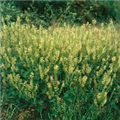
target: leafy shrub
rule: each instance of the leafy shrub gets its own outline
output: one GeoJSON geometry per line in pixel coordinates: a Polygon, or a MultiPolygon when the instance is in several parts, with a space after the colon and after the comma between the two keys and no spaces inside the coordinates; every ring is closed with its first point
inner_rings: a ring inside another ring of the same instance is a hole
{"type": "MultiPolygon", "coordinates": [[[[22,19],[22,23],[26,24],[30,23],[28,24],[32,23],[30,24],[35,24],[36,26],[40,24],[40,19],[39,21],[38,16],[35,9],[32,13],[30,10],[28,7],[29,6],[25,6],[27,7],[25,11],[23,13],[22,8],[20,9],[14,2],[10,1],[11,2],[7,1],[2,1],[1,4],[1,16],[4,21],[5,24],[11,24],[12,22],[16,22],[16,20],[18,16],[22,19]]],[[[3,24],[3,20],[1,23],[3,24]]]]}
{"type": "Polygon", "coordinates": [[[94,1],[89,2],[91,1],[80,1],[72,2],[71,7],[70,7],[72,12],[75,12],[76,14],[76,18],[75,22],[77,23],[81,23],[92,22],[93,19],[95,19],[101,23],[102,22],[106,23],[107,21],[108,23],[109,19],[114,19],[112,20],[116,21],[120,19],[119,15],[120,7],[119,9],[120,3],[119,1],[96,1],[92,0],[94,1]]]}
{"type": "Polygon", "coordinates": [[[56,119],[60,120],[62,119],[67,120],[82,119],[86,119],[92,118],[93,120],[100,119],[105,119],[111,116],[111,118],[117,119],[119,115],[119,107],[120,98],[119,100],[120,92],[120,37],[119,32],[114,26],[111,22],[106,28],[102,23],[100,27],[95,27],[96,21],[93,21],[93,25],[89,24],[85,24],[80,27],[71,27],[68,25],[54,29],[50,28],[46,30],[40,26],[38,30],[35,26],[21,25],[19,18],[18,21],[8,26],[3,25],[1,35],[1,60],[2,90],[8,91],[6,92],[10,97],[10,102],[18,104],[24,108],[28,108],[35,109],[35,113],[40,113],[42,119],[56,119]]]}
{"type": "Polygon", "coordinates": [[[120,2],[118,1],[96,1],[92,0],[94,1],[59,1],[61,2],[50,1],[40,2],[42,1],[26,2],[14,2],[14,4],[17,8],[18,7],[23,10],[27,10],[28,7],[31,8],[31,13],[33,9],[33,6],[38,12],[38,13],[40,16],[43,15],[45,20],[45,18],[49,20],[50,23],[50,18],[54,19],[54,17],[57,18],[63,14],[64,14],[64,17],[61,18],[69,21],[70,22],[86,23],[84,22],[88,21],[93,21],[91,20],[96,19],[100,21],[106,21],[110,19],[117,20],[119,18],[119,14],[120,8],[119,9],[120,2]],[[66,10],[68,11],[65,11],[66,10]]]}
{"type": "Polygon", "coordinates": [[[15,22],[17,18],[18,15],[19,17],[22,12],[19,8],[14,5],[14,2],[11,1],[11,2],[6,1],[8,2],[2,1],[0,2],[1,4],[1,17],[3,17],[7,25],[8,24],[11,22],[9,21],[15,22]],[[8,20],[9,22],[7,22],[8,20]]]}

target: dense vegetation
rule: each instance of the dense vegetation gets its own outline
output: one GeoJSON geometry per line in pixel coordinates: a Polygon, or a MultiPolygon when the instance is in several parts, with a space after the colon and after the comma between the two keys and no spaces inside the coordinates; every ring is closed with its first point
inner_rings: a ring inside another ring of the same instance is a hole
{"type": "Polygon", "coordinates": [[[0,62],[2,90],[1,99],[1,106],[2,110],[1,114],[2,120],[75,120],[120,120],[120,33],[120,28],[119,24],[120,16],[120,7],[119,9],[120,2],[115,1],[101,2],[95,1],[89,2],[79,1],[56,2],[52,1],[40,2],[41,1],[31,2],[17,2],[13,1],[9,2],[1,2],[1,13],[2,19],[0,39],[1,41],[1,51],[0,62]]]}

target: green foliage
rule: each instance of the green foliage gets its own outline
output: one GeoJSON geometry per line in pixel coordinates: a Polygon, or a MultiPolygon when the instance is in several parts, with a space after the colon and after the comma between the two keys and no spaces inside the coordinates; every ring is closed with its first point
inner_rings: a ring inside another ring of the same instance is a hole
{"type": "Polygon", "coordinates": [[[113,17],[115,13],[115,19],[119,21],[120,17],[120,9],[119,5],[120,7],[120,2],[118,1],[116,2],[114,2],[113,7],[113,8],[115,12],[113,15],[113,17]]]}
{"type": "Polygon", "coordinates": [[[106,22],[110,20],[108,19],[112,19],[115,20],[115,21],[120,19],[119,14],[120,9],[119,9],[118,5],[119,7],[120,3],[119,1],[93,1],[92,2],[86,1],[88,2],[80,1],[76,1],[78,2],[73,2],[71,8],[72,12],[74,10],[77,15],[76,20],[81,23],[92,22],[93,19],[95,19],[100,22],[106,22]]]}
{"type": "Polygon", "coordinates": [[[22,12],[20,9],[15,6],[14,7],[14,2],[10,1],[12,2],[8,2],[2,1],[1,3],[0,1],[1,5],[1,17],[3,17],[6,23],[6,25],[7,23],[8,25],[10,21],[15,22],[17,17],[18,15],[19,17],[22,12]],[[8,20],[9,22],[7,22],[8,20]]]}
{"type": "MultiPolygon", "coordinates": [[[[99,28],[95,26],[96,22],[95,20],[90,24],[85,24],[80,27],[71,27],[67,25],[53,29],[52,27],[47,30],[40,26],[38,30],[34,25],[22,25],[19,18],[18,18],[17,22],[7,25],[3,24],[1,34],[1,63],[2,89],[3,93],[5,93],[8,99],[9,103],[18,105],[22,109],[30,108],[30,110],[34,109],[34,115],[38,117],[33,119],[40,119],[47,120],[51,119],[52,120],[74,120],[78,119],[85,120],[90,119],[94,120],[99,119],[105,120],[114,119],[118,119],[119,116],[120,88],[120,40],[119,29],[114,26],[112,22],[106,27],[102,23],[99,28]]],[[[3,107],[5,102],[3,98],[3,107]]]]}
{"type": "Polygon", "coordinates": [[[59,2],[51,1],[31,1],[27,2],[23,1],[19,2],[11,1],[1,1],[1,7],[2,24],[1,39],[2,46],[1,49],[1,63],[2,89],[2,98],[1,102],[2,112],[2,118],[7,120],[11,119],[15,119],[23,120],[21,119],[62,120],[85,120],[89,119],[96,120],[100,119],[105,120],[109,120],[120,119],[120,98],[119,100],[120,92],[120,36],[119,34],[120,30],[119,26],[115,27],[112,22],[105,27],[102,23],[99,27],[95,27],[96,21],[94,19],[99,23],[103,22],[108,24],[109,18],[119,23],[120,17],[120,1],[85,1],[57,1],[59,2]],[[84,24],[80,27],[71,27],[65,23],[72,25],[77,24],[77,25],[84,24]],[[64,26],[56,28],[56,24],[64,26]],[[17,17],[18,15],[20,18],[16,23],[17,17]],[[48,30],[43,29],[47,26],[48,30]],[[92,22],[92,25],[88,24],[92,22]]]}

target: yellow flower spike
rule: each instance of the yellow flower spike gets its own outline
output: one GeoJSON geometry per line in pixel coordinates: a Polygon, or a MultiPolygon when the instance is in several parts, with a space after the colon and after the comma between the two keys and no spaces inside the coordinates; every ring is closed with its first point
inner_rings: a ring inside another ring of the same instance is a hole
{"type": "Polygon", "coordinates": [[[77,69],[75,72],[77,72],[75,73],[80,75],[81,74],[80,70],[77,69]]]}
{"type": "Polygon", "coordinates": [[[69,67],[69,74],[73,73],[74,67],[70,66],[69,67]]]}
{"type": "Polygon", "coordinates": [[[62,82],[62,88],[65,86],[64,79],[62,82]]]}
{"type": "Polygon", "coordinates": [[[101,106],[104,106],[106,104],[107,100],[107,92],[100,92],[102,93],[98,93],[97,96],[97,102],[100,103],[101,106]]]}
{"type": "Polygon", "coordinates": [[[98,85],[97,80],[94,79],[94,86],[96,89],[98,85]]]}
{"type": "Polygon", "coordinates": [[[84,87],[87,80],[87,76],[85,75],[80,82],[81,87],[84,87]]]}
{"type": "Polygon", "coordinates": [[[44,74],[45,75],[47,75],[49,71],[49,67],[45,69],[44,74]]]}
{"type": "Polygon", "coordinates": [[[107,59],[103,58],[102,61],[105,62],[106,60],[107,59]]]}
{"type": "Polygon", "coordinates": [[[52,84],[54,80],[53,77],[53,76],[50,76],[50,80],[52,84]]]}
{"type": "Polygon", "coordinates": [[[7,48],[8,53],[12,52],[11,51],[11,49],[9,48],[7,48]]]}
{"type": "Polygon", "coordinates": [[[47,90],[46,95],[49,96],[49,92],[47,90]]]}
{"type": "Polygon", "coordinates": [[[60,82],[58,81],[55,82],[57,83],[55,84],[60,85],[60,82]]]}
{"type": "Polygon", "coordinates": [[[101,27],[104,27],[104,23],[101,23],[101,27]]]}
{"type": "Polygon", "coordinates": [[[33,79],[34,75],[33,71],[32,73],[31,71],[30,78],[33,79]]]}
{"type": "Polygon", "coordinates": [[[52,97],[50,96],[47,97],[50,99],[52,99],[52,97]]]}
{"type": "Polygon", "coordinates": [[[12,64],[15,64],[16,62],[16,58],[14,56],[11,61],[12,61],[12,64]]]}
{"type": "Polygon", "coordinates": [[[104,71],[106,68],[106,64],[104,67],[104,71]]]}
{"type": "Polygon", "coordinates": [[[111,58],[110,57],[110,55],[107,55],[107,59],[111,58]]]}
{"type": "Polygon", "coordinates": [[[17,71],[19,69],[14,65],[12,65],[11,70],[13,71],[17,71]]]}
{"type": "Polygon", "coordinates": [[[37,84],[35,87],[35,91],[37,91],[39,87],[37,84]]]}
{"type": "Polygon", "coordinates": [[[54,89],[56,91],[58,91],[59,90],[58,86],[55,86],[54,89]]]}
{"type": "Polygon", "coordinates": [[[12,74],[10,74],[6,77],[11,81],[13,80],[12,74]]]}
{"type": "Polygon", "coordinates": [[[58,72],[59,68],[59,66],[57,65],[54,66],[54,71],[57,72],[58,72]]]}
{"type": "Polygon", "coordinates": [[[96,98],[94,101],[95,106],[98,107],[98,104],[96,98]]]}
{"type": "Polygon", "coordinates": [[[57,57],[59,57],[60,53],[60,51],[58,49],[56,52],[57,57]]]}
{"type": "Polygon", "coordinates": [[[28,52],[31,53],[32,52],[32,48],[31,45],[28,49],[28,52]]]}
{"type": "Polygon", "coordinates": [[[107,75],[107,73],[103,76],[102,83],[104,85],[104,89],[105,87],[106,89],[111,81],[111,77],[107,75]]]}
{"type": "Polygon", "coordinates": [[[92,24],[94,25],[98,22],[95,20],[96,19],[92,20],[92,24]]]}
{"type": "Polygon", "coordinates": [[[61,100],[61,98],[57,96],[56,95],[57,102],[60,102],[61,100]]]}
{"type": "Polygon", "coordinates": [[[115,62],[116,61],[116,57],[114,57],[116,56],[112,57],[112,62],[115,62]]]}
{"type": "Polygon", "coordinates": [[[2,64],[0,64],[0,68],[5,68],[5,66],[2,62],[2,64]]]}
{"type": "Polygon", "coordinates": [[[91,71],[91,67],[87,66],[86,72],[89,74],[91,71]]]}
{"type": "Polygon", "coordinates": [[[48,88],[51,89],[52,87],[51,83],[47,83],[48,88]]]}

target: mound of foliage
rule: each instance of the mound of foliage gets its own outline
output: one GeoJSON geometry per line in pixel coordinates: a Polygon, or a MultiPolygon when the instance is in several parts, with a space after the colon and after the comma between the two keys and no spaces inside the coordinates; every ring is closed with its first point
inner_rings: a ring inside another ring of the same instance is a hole
{"type": "Polygon", "coordinates": [[[38,30],[34,25],[30,26],[21,25],[20,18],[15,23],[6,26],[5,23],[2,27],[1,36],[1,65],[2,87],[2,94],[7,95],[2,101],[2,108],[6,104],[14,104],[23,109],[28,108],[34,110],[35,117],[34,119],[40,118],[42,120],[50,119],[55,120],[74,120],[78,119],[85,120],[90,119],[94,120],[99,119],[106,120],[119,119],[120,113],[120,46],[120,37],[119,30],[111,23],[105,27],[103,23],[99,28],[95,26],[96,21],[93,21],[93,24],[85,24],[80,27],[70,27],[68,24],[62,27],[54,28],[50,28],[46,30],[40,26],[38,30]]]}

